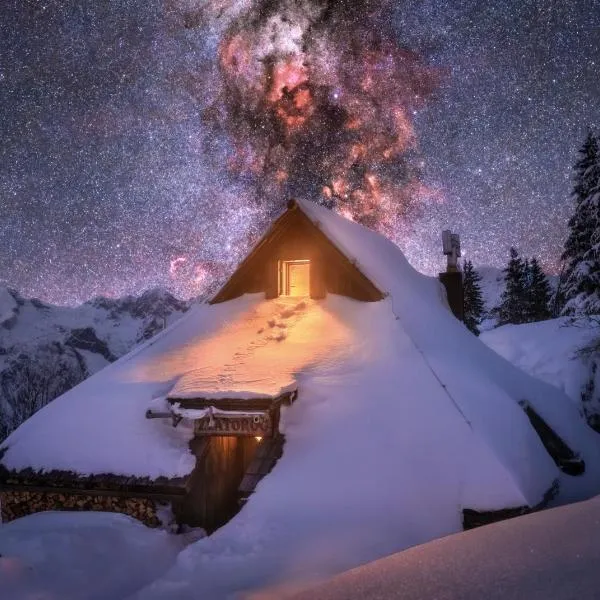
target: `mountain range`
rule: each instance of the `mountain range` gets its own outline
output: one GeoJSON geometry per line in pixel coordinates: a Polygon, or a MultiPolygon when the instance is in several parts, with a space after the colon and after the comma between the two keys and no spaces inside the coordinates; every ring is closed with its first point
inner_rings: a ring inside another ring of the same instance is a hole
{"type": "Polygon", "coordinates": [[[0,440],[34,412],[68,389],[128,352],[137,344],[151,337],[182,316],[191,304],[176,298],[168,292],[159,288],[148,290],[139,297],[129,296],[117,299],[98,297],[76,307],[55,306],[36,299],[24,299],[17,291],[0,286],[0,440]]]}

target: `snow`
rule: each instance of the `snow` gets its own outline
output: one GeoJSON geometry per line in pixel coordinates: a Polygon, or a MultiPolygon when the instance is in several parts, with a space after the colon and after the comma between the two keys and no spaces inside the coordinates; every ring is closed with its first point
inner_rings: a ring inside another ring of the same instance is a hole
{"type": "Polygon", "coordinates": [[[193,342],[217,328],[249,302],[243,300],[210,312],[204,307],[195,307],[172,326],[119,360],[111,364],[49,404],[14,431],[3,444],[7,449],[2,461],[7,468],[22,469],[28,467],[44,471],[55,469],[74,471],[81,474],[108,473],[156,478],[185,476],[194,468],[195,460],[188,447],[193,430],[183,425],[174,428],[166,421],[144,419],[146,410],[157,406],[169,391],[178,377],[197,363],[199,357],[194,354],[193,342]],[[178,362],[185,353],[182,348],[189,350],[186,361],[178,362]]]}
{"type": "Polygon", "coordinates": [[[379,560],[343,574],[325,583],[296,594],[284,589],[267,591],[256,597],[265,600],[313,600],[388,599],[419,600],[434,598],[441,600],[557,600],[571,600],[577,598],[597,598],[600,587],[600,574],[597,566],[600,560],[600,497],[587,501],[509,520],[435,541],[379,560]]]}
{"type": "Polygon", "coordinates": [[[220,304],[199,306],[151,342],[100,372],[38,413],[8,438],[4,464],[10,467],[61,468],[83,471],[150,475],[188,473],[194,464],[187,445],[191,429],[142,418],[147,408],[165,409],[165,395],[183,393],[275,392],[293,382],[298,385],[298,400],[282,412],[281,428],[286,437],[283,456],[234,519],[210,536],[183,550],[170,572],[135,595],[139,599],[224,598],[268,586],[326,577],[405,548],[461,530],[462,508],[489,510],[537,504],[556,480],[560,482],[560,502],[588,497],[600,490],[600,437],[586,426],[575,405],[559,390],[524,373],[484,345],[451,315],[441,283],[414,271],[395,244],[314,204],[298,205],[387,297],[378,303],[364,303],[330,294],[325,300],[292,304],[290,299],[264,300],[260,293],[220,304]],[[578,478],[562,474],[550,458],[519,404],[526,399],[586,463],[586,473],[578,478]]]}
{"type": "Polygon", "coordinates": [[[195,307],[171,328],[130,354],[94,375],[47,406],[25,423],[6,440],[7,451],[2,461],[7,468],[22,469],[28,467],[47,471],[53,469],[71,470],[82,474],[105,473],[154,477],[165,476],[172,477],[188,475],[196,462],[187,445],[193,430],[181,425],[174,430],[169,421],[149,420],[143,418],[147,409],[166,409],[164,397],[243,397],[249,393],[260,397],[276,396],[296,388],[294,373],[311,368],[314,363],[325,364],[342,355],[350,337],[347,328],[341,329],[334,314],[315,302],[286,299],[264,302],[258,294],[220,305],[195,307]],[[280,342],[272,332],[286,330],[286,338],[280,342]]]}
{"type": "Polygon", "coordinates": [[[84,359],[85,363],[88,373],[92,374],[98,372],[109,364],[110,364],[102,355],[88,350],[78,349],[79,355],[84,359]]]}
{"type": "Polygon", "coordinates": [[[211,400],[226,399],[274,399],[286,393],[296,391],[297,385],[293,380],[283,385],[279,384],[271,377],[263,379],[254,378],[250,381],[234,381],[225,385],[206,376],[206,372],[202,370],[201,372],[190,372],[183,375],[177,382],[170,392],[168,397],[182,399],[192,399],[199,398],[211,400]]]}
{"type": "MultiPolygon", "coordinates": [[[[444,386],[448,396],[468,422],[504,460],[511,473],[517,473],[524,485],[532,492],[543,480],[538,467],[528,473],[521,457],[530,456],[534,465],[538,459],[535,446],[539,447],[539,439],[531,440],[531,429],[523,419],[523,414],[516,401],[527,400],[542,417],[574,448],[591,457],[597,465],[598,435],[588,431],[576,407],[565,401],[566,397],[551,386],[542,384],[514,367],[485,346],[475,337],[468,334],[464,325],[450,317],[442,287],[438,280],[421,274],[411,267],[399,249],[390,241],[313,203],[302,202],[301,207],[323,230],[349,259],[354,261],[381,290],[390,295],[393,314],[436,379],[444,386]]],[[[530,500],[540,491],[528,494],[530,500]]],[[[596,481],[600,474],[596,471],[593,477],[596,481]]]]}
{"type": "Polygon", "coordinates": [[[110,513],[76,513],[49,512],[37,514],[0,526],[0,597],[7,600],[48,600],[53,599],[70,600],[118,600],[127,597],[169,568],[184,544],[185,537],[170,535],[164,531],[148,528],[127,516],[110,513]]]}
{"type": "Polygon", "coordinates": [[[504,274],[501,268],[489,266],[483,266],[475,268],[481,278],[480,285],[483,300],[486,312],[488,312],[499,305],[505,288],[504,274]]]}
{"type": "Polygon", "coordinates": [[[14,298],[10,293],[7,288],[0,285],[0,325],[12,318],[16,311],[18,307],[16,302],[14,298]]]}
{"type": "Polygon", "coordinates": [[[172,413],[183,418],[194,420],[199,420],[204,418],[213,416],[230,417],[240,416],[259,417],[265,417],[268,413],[261,411],[246,411],[222,410],[212,406],[202,409],[183,409],[179,403],[175,403],[172,408],[172,413]]]}
{"type": "Polygon", "coordinates": [[[493,350],[526,372],[562,390],[579,406],[581,399],[581,391],[589,376],[589,365],[575,354],[600,334],[597,327],[586,326],[582,320],[576,325],[569,324],[569,318],[559,318],[540,322],[520,325],[506,325],[481,334],[480,339],[493,350]]]}
{"type": "MultiPolygon", "coordinates": [[[[141,338],[150,320],[162,313],[168,313],[167,323],[171,324],[179,317],[185,305],[161,290],[151,290],[136,298],[130,296],[120,299],[105,299],[99,298],[76,307],[58,306],[40,303],[36,300],[27,300],[15,295],[18,300],[5,288],[0,285],[0,326],[14,314],[19,314],[10,327],[2,327],[2,346],[9,349],[16,348],[17,354],[24,353],[32,356],[40,346],[46,345],[63,344],[73,331],[92,328],[98,339],[106,344],[107,350],[115,357],[121,356],[131,349],[141,338]]],[[[90,372],[94,371],[93,357],[88,366],[90,372]]],[[[78,348],[78,352],[84,354],[85,350],[78,348]]],[[[91,355],[88,351],[86,359],[91,355]]]]}

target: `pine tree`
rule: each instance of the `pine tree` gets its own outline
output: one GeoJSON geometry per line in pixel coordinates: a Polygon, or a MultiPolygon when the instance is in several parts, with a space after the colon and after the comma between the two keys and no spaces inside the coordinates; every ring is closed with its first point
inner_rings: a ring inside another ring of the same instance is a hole
{"type": "Polygon", "coordinates": [[[474,269],[471,261],[465,261],[463,265],[464,314],[464,322],[468,329],[476,335],[480,334],[479,327],[483,316],[484,306],[480,284],[482,278],[474,269]]]}
{"type": "Polygon", "coordinates": [[[551,316],[549,305],[552,294],[551,288],[548,280],[535,256],[529,263],[528,285],[527,290],[529,312],[527,316],[528,322],[534,322],[549,319],[551,316]]]}
{"type": "Polygon", "coordinates": [[[561,316],[566,302],[564,291],[566,280],[566,266],[564,260],[562,263],[561,270],[558,276],[556,288],[551,301],[551,308],[550,310],[552,318],[557,318],[561,316]]]}
{"type": "Polygon", "coordinates": [[[522,260],[523,270],[523,295],[521,309],[521,322],[524,323],[530,322],[533,320],[532,316],[534,312],[533,300],[531,294],[531,267],[529,258],[525,258],[522,260]]]}
{"type": "Polygon", "coordinates": [[[572,196],[575,202],[575,211],[568,223],[569,231],[562,258],[565,262],[565,282],[562,289],[565,299],[563,314],[577,315],[581,313],[585,314],[600,309],[599,290],[600,277],[598,273],[600,266],[599,254],[600,240],[600,216],[599,212],[600,178],[600,150],[598,140],[590,130],[579,153],[579,157],[574,167],[575,175],[573,192],[572,196]]]}
{"type": "Polygon", "coordinates": [[[517,324],[524,323],[526,319],[525,310],[526,299],[525,295],[526,289],[526,275],[523,261],[519,256],[516,248],[510,248],[510,259],[508,265],[503,271],[505,278],[505,289],[502,295],[500,305],[497,309],[498,317],[498,326],[510,323],[517,324]]]}

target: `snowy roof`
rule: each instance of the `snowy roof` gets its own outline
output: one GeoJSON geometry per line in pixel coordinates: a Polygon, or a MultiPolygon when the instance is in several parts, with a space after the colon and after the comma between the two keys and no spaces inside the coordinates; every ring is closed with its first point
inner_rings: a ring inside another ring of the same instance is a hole
{"type": "Polygon", "coordinates": [[[530,377],[489,349],[452,316],[439,281],[414,271],[396,245],[381,236],[316,205],[300,201],[298,206],[387,297],[383,301],[366,303],[330,294],[326,299],[296,304],[290,299],[265,300],[261,293],[218,304],[196,306],[172,327],[45,407],[8,438],[3,464],[10,468],[63,469],[86,473],[109,473],[151,476],[188,474],[195,464],[188,447],[190,428],[142,418],[148,408],[165,407],[165,397],[172,393],[273,393],[295,382],[300,393],[293,407],[283,409],[281,426],[286,436],[285,452],[273,472],[261,482],[243,510],[235,519],[192,550],[199,555],[218,553],[207,569],[198,568],[202,561],[183,561],[180,569],[198,569],[195,595],[221,584],[230,570],[232,552],[248,563],[249,586],[255,569],[272,578],[297,567],[330,573],[460,529],[462,507],[485,510],[538,504],[556,479],[560,481],[562,498],[581,498],[600,489],[599,436],[587,427],[573,403],[559,390],[530,377]],[[574,451],[586,460],[586,473],[580,477],[568,477],[556,467],[519,404],[525,399],[574,451]],[[316,549],[302,565],[283,564],[294,548],[316,549]],[[324,554],[325,540],[343,538],[342,546],[324,554]],[[260,565],[272,564],[268,575],[260,565]],[[249,550],[242,539],[261,551],[249,550]]]}

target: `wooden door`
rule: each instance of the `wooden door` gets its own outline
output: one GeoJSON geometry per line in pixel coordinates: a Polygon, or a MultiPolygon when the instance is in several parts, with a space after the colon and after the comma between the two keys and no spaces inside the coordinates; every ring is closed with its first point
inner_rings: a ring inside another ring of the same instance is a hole
{"type": "Polygon", "coordinates": [[[309,261],[295,261],[287,263],[288,296],[308,296],[310,293],[310,265],[309,261]]]}

